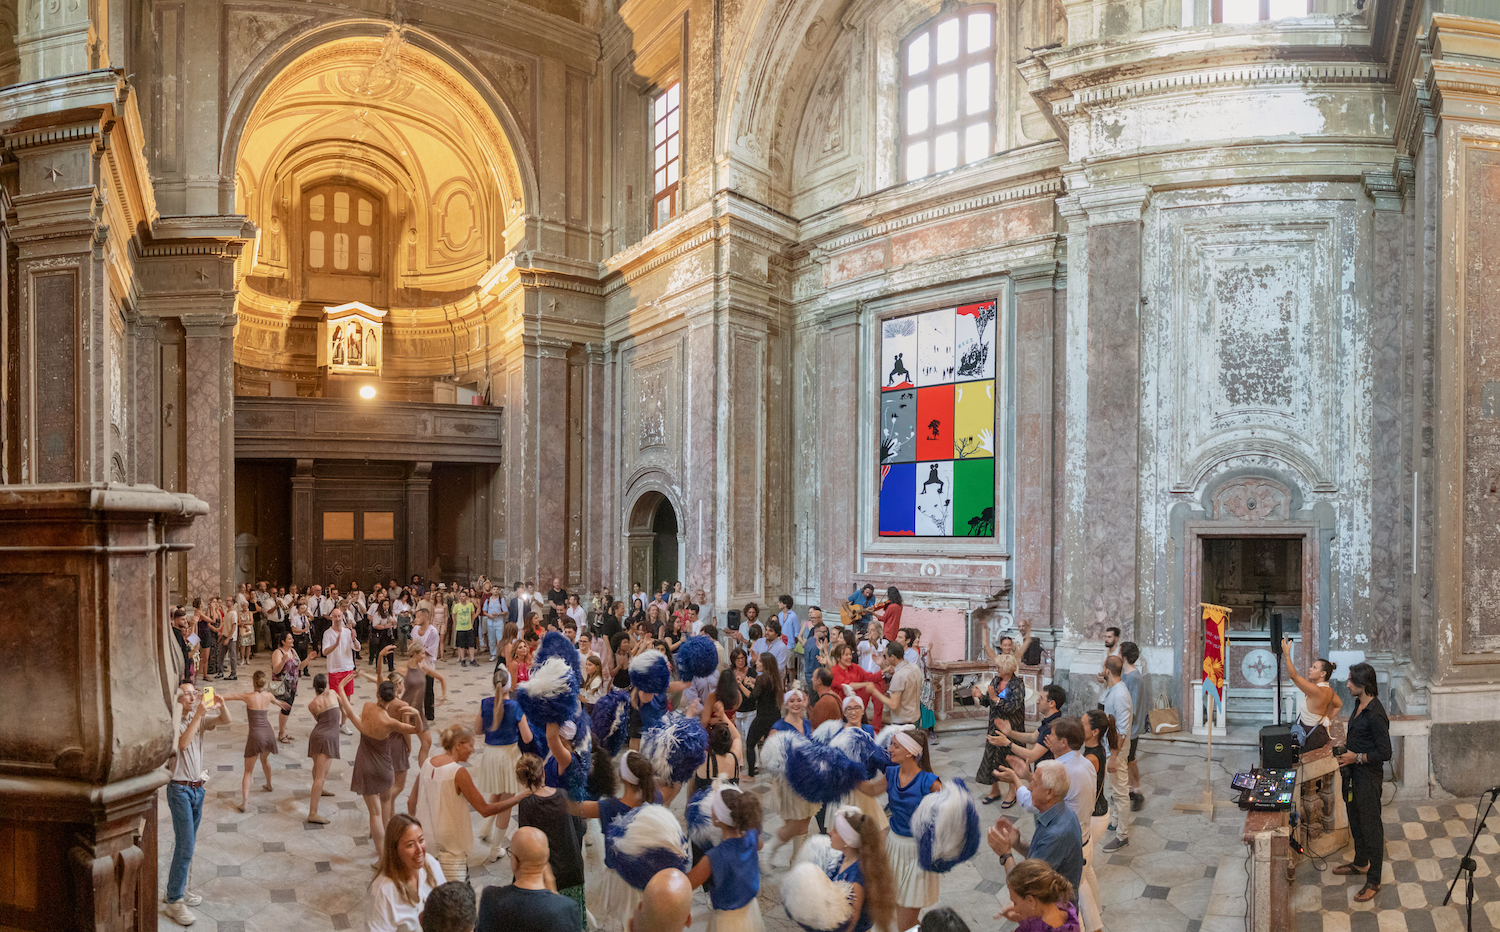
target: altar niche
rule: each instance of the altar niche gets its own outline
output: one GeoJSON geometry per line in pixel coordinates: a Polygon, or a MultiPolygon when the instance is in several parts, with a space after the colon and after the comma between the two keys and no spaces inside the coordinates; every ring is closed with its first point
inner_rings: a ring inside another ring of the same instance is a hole
{"type": "MultiPolygon", "coordinates": [[[[1232,722],[1267,722],[1275,720],[1275,681],[1277,666],[1272,639],[1272,615],[1280,614],[1284,634],[1300,647],[1303,594],[1302,538],[1258,536],[1201,539],[1203,551],[1201,601],[1233,608],[1228,627],[1230,649],[1226,662],[1226,718],[1232,722]]],[[[1283,671],[1283,718],[1295,691],[1283,671]]],[[[1294,661],[1302,664],[1302,652],[1294,647],[1294,661]]]]}

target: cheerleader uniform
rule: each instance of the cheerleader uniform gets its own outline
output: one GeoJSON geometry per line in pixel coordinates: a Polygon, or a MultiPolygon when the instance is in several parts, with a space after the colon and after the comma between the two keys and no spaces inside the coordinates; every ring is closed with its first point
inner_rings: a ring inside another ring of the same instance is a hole
{"type": "Polygon", "coordinates": [[[504,700],[499,720],[496,721],[494,696],[481,700],[482,721],[486,726],[483,749],[476,775],[476,787],[485,795],[516,794],[521,792],[515,769],[520,758],[519,741],[519,724],[522,714],[519,702],[509,699],[504,700]]]}
{"type": "MultiPolygon", "coordinates": [[[[888,827],[889,821],[884,809],[877,799],[856,788],[847,793],[831,811],[846,805],[858,808],[866,817],[874,820],[883,833],[888,827]]],[[[872,726],[866,724],[858,726],[873,737],[874,733],[872,726]]]]}
{"type": "Polygon", "coordinates": [[[760,885],[760,871],[758,853],[759,830],[750,830],[738,838],[727,838],[704,854],[710,860],[712,884],[709,894],[712,909],[707,924],[707,932],[763,932],[764,925],[757,898],[760,885]]]}
{"type": "Polygon", "coordinates": [[[596,891],[587,895],[587,901],[596,905],[593,914],[606,932],[624,932],[642,897],[642,891],[635,889],[616,870],[614,845],[608,834],[609,824],[633,808],[617,798],[606,797],[598,800],[598,818],[605,835],[604,868],[596,891]]]}
{"type": "Polygon", "coordinates": [[[918,805],[928,794],[939,778],[931,772],[921,770],[905,787],[900,784],[900,765],[886,767],[887,807],[889,814],[889,831],[886,838],[886,849],[895,880],[897,906],[918,909],[934,906],[939,897],[939,876],[924,870],[920,867],[917,841],[911,834],[910,820],[918,805]]]}
{"type": "Polygon", "coordinates": [[[632,707],[629,719],[627,737],[631,739],[639,739],[644,732],[659,725],[668,710],[668,698],[665,692],[654,696],[649,702],[643,703],[637,708],[632,707]]]}
{"type": "MultiPolygon", "coordinates": [[[[782,775],[772,775],[770,790],[771,809],[785,821],[813,818],[822,806],[818,803],[810,802],[795,792],[782,775]]],[[[804,718],[799,729],[780,718],[771,727],[772,732],[781,731],[798,733],[805,737],[809,736],[811,732],[810,720],[804,718]]]]}
{"type": "Polygon", "coordinates": [[[840,870],[836,865],[830,873],[831,878],[836,882],[843,883],[857,884],[866,890],[866,896],[861,905],[861,912],[849,932],[869,932],[874,922],[869,914],[868,901],[868,893],[860,859],[856,860],[840,870]]]}

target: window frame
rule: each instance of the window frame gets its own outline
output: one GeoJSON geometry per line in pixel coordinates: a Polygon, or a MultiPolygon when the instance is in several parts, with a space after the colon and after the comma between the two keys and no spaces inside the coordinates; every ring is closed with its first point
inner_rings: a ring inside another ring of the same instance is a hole
{"type": "Polygon", "coordinates": [[[684,82],[679,78],[674,78],[657,92],[649,96],[647,109],[648,129],[648,170],[653,196],[650,203],[650,230],[658,230],[677,217],[681,210],[681,185],[683,174],[686,129],[684,116],[685,104],[684,82]],[[675,161],[676,179],[668,183],[659,191],[655,188],[657,171],[667,171],[675,161]],[[656,115],[657,103],[668,96],[675,88],[677,96],[676,106],[668,108],[659,120],[656,115]],[[655,162],[658,147],[669,147],[674,137],[676,141],[676,156],[669,155],[659,168],[655,162]],[[677,117],[675,133],[670,132],[659,140],[657,136],[658,126],[666,124],[674,112],[677,117]],[[660,214],[660,203],[667,201],[667,215],[663,218],[660,214]]]}
{"type": "MultiPolygon", "coordinates": [[[[1286,19],[1301,18],[1297,16],[1285,16],[1273,18],[1270,15],[1270,0],[1258,0],[1259,15],[1255,23],[1276,22],[1286,19]]],[[[1211,23],[1215,25],[1253,25],[1254,23],[1224,23],[1223,18],[1223,0],[1211,0],[1211,23]]],[[[1305,12],[1301,16],[1313,16],[1312,0],[1307,0],[1305,12]]]]}
{"type": "Polygon", "coordinates": [[[953,132],[957,137],[958,157],[954,166],[940,170],[945,172],[971,164],[964,157],[966,131],[980,113],[967,113],[968,94],[967,73],[975,65],[983,63],[989,67],[988,106],[982,111],[988,130],[988,156],[995,154],[998,97],[997,93],[998,9],[996,4],[974,3],[948,10],[930,18],[909,32],[899,45],[897,60],[899,93],[898,108],[899,133],[898,184],[916,181],[940,173],[935,166],[937,137],[953,132]],[[957,117],[938,129],[936,90],[938,80],[949,75],[955,76],[958,84],[957,117]],[[960,23],[960,52],[950,63],[937,64],[936,30],[944,21],[955,20],[960,23]],[[928,87],[928,118],[926,128],[916,133],[909,132],[910,93],[920,84],[928,87]],[[967,23],[969,15],[982,13],[989,16],[991,30],[988,45],[975,52],[967,51],[967,23]],[[908,54],[912,45],[929,35],[929,64],[920,75],[910,75],[908,54]],[[922,174],[913,176],[909,173],[910,149],[916,142],[925,142],[927,147],[927,168],[922,174]]]}

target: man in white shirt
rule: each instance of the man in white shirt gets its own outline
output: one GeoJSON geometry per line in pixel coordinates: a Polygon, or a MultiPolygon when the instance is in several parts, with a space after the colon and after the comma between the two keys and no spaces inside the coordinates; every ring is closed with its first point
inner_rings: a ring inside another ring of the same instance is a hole
{"type": "MultiPolygon", "coordinates": [[[[346,697],[352,698],[355,665],[354,652],[357,645],[353,631],[346,627],[342,609],[334,608],[330,616],[331,626],[322,638],[322,655],[326,658],[330,689],[343,691],[346,697]]],[[[354,734],[345,714],[341,728],[343,734],[350,735],[354,734]]]]}
{"type": "Polygon", "coordinates": [[[577,629],[581,631],[586,629],[587,613],[580,603],[580,599],[577,593],[573,593],[566,596],[564,614],[573,621],[577,629]]]}
{"type": "MultiPolygon", "coordinates": [[[[1104,665],[1107,687],[1101,699],[1100,708],[1114,717],[1122,749],[1128,748],[1133,726],[1133,707],[1129,691],[1122,679],[1124,665],[1123,658],[1117,654],[1106,658],[1104,665]]],[[[1117,753],[1110,756],[1106,768],[1109,772],[1107,780],[1112,790],[1113,801],[1111,807],[1112,820],[1115,824],[1116,838],[1103,847],[1106,852],[1112,853],[1128,845],[1128,833],[1131,816],[1126,755],[1117,753]]]]}
{"type": "Polygon", "coordinates": [[[201,903],[201,896],[187,893],[186,886],[195,847],[197,831],[201,822],[207,772],[203,764],[202,744],[204,731],[230,723],[226,705],[221,699],[212,710],[204,705],[195,686],[188,681],[178,687],[179,716],[176,725],[175,758],[166,794],[168,807],[172,817],[174,843],[167,883],[165,914],[180,925],[190,925],[197,919],[187,907],[201,903]]]}
{"type": "MultiPolygon", "coordinates": [[[[416,626],[412,632],[412,638],[421,643],[428,658],[435,658],[441,646],[441,633],[434,623],[432,609],[423,607],[416,610],[416,626]]],[[[428,722],[434,721],[434,679],[427,675],[425,684],[424,703],[424,716],[428,722]]]]}
{"type": "Polygon", "coordinates": [[[784,678],[788,677],[787,662],[789,654],[789,648],[781,636],[781,629],[779,623],[774,618],[767,621],[765,636],[754,643],[752,650],[756,657],[763,653],[771,653],[778,663],[778,667],[784,678]]]}
{"type": "Polygon", "coordinates": [[[488,641],[488,649],[492,660],[496,659],[499,645],[503,635],[503,629],[507,616],[499,588],[486,588],[481,607],[481,615],[488,641]]]}

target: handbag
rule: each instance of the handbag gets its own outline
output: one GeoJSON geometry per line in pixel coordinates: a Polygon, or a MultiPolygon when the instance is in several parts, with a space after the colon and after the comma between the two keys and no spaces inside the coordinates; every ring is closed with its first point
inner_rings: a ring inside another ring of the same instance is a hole
{"type": "Polygon", "coordinates": [[[1178,709],[1170,707],[1152,708],[1148,714],[1148,722],[1151,734],[1163,734],[1181,731],[1178,709]]]}
{"type": "Polygon", "coordinates": [[[277,677],[272,680],[269,689],[272,696],[279,699],[284,699],[286,694],[286,684],[282,678],[277,677]]]}

